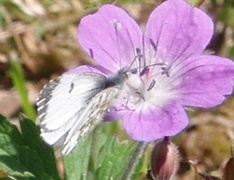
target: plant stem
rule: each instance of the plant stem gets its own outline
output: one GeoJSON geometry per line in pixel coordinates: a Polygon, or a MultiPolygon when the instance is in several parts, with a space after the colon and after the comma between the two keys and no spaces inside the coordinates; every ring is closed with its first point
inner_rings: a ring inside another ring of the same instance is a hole
{"type": "Polygon", "coordinates": [[[134,173],[140,160],[141,160],[143,154],[146,148],[149,143],[143,142],[138,142],[138,143],[130,159],[126,170],[123,175],[122,180],[131,180],[132,176],[134,173]]]}

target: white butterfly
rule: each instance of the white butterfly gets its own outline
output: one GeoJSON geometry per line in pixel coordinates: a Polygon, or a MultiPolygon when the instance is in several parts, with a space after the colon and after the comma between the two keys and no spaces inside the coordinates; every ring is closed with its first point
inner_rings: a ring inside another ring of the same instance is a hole
{"type": "Polygon", "coordinates": [[[67,155],[76,146],[77,142],[100,123],[112,102],[118,95],[121,89],[123,82],[126,80],[127,76],[126,70],[120,70],[117,74],[109,77],[93,72],[70,73],[66,73],[57,79],[50,81],[42,90],[39,94],[37,102],[38,109],[38,118],[42,137],[48,144],[62,148],[62,154],[67,155]]]}

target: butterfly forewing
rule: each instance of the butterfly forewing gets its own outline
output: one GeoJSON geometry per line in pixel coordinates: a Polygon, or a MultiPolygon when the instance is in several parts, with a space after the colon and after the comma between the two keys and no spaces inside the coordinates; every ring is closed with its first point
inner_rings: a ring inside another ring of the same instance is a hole
{"type": "MultiPolygon", "coordinates": [[[[105,76],[95,73],[89,72],[91,73],[68,74],[64,74],[59,78],[48,83],[43,89],[40,93],[37,101],[38,111],[38,116],[39,124],[41,128],[41,135],[45,141],[49,144],[71,150],[75,145],[77,141],[73,140],[73,134],[78,138],[87,131],[89,122],[93,122],[93,115],[97,114],[105,105],[104,109],[106,109],[109,104],[101,103],[101,99],[99,97],[104,99],[104,101],[110,101],[109,96],[104,95],[107,78],[105,76]]],[[[112,90],[108,90],[111,92],[115,92],[113,86],[112,90]]]]}

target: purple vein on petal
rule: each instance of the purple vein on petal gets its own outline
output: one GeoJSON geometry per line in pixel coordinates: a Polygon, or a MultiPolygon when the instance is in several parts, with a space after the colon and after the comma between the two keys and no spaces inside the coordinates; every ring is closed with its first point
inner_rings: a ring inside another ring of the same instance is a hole
{"type": "MultiPolygon", "coordinates": [[[[202,65],[198,66],[188,69],[188,67],[190,64],[194,64],[194,62],[190,61],[189,60],[187,64],[183,63],[180,63],[180,66],[178,65],[180,68],[173,67],[173,70],[177,69],[175,70],[177,71],[175,71],[173,76],[169,78],[166,85],[168,85],[172,83],[174,81],[180,78],[181,77],[182,77],[187,73],[191,71],[200,67],[206,66],[207,65],[202,65]],[[184,69],[185,71],[182,70],[184,69]]],[[[198,61],[197,59],[196,61],[198,61]]]]}
{"type": "MultiPolygon", "coordinates": [[[[88,31],[85,31],[89,33],[89,34],[95,42],[98,46],[99,44],[99,46],[103,52],[104,51],[110,58],[111,59],[116,63],[117,63],[115,58],[107,51],[106,50],[101,44],[101,41],[100,43],[97,39],[96,41],[95,35],[94,37],[93,34],[88,31]]],[[[94,53],[95,55],[95,52],[94,53]]]]}

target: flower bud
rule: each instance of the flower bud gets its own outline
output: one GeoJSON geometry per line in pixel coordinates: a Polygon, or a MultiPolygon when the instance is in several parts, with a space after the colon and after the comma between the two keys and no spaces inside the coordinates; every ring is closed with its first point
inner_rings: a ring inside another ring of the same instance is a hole
{"type": "Polygon", "coordinates": [[[222,180],[233,180],[234,178],[234,157],[231,157],[226,164],[224,168],[223,176],[222,180]]]}
{"type": "Polygon", "coordinates": [[[152,151],[151,160],[151,174],[153,179],[162,180],[171,180],[175,175],[178,169],[179,163],[179,155],[177,146],[176,146],[170,141],[169,141],[168,137],[165,137],[162,141],[155,145],[155,146],[152,151]]]}
{"type": "Polygon", "coordinates": [[[203,178],[203,180],[220,180],[220,178],[214,176],[202,174],[201,173],[198,175],[201,175],[199,176],[203,178]]]}
{"type": "Polygon", "coordinates": [[[5,171],[1,170],[0,171],[0,179],[3,179],[7,177],[7,173],[5,171]]]}

